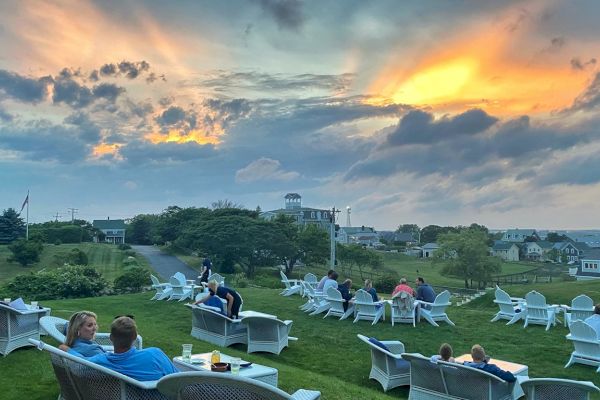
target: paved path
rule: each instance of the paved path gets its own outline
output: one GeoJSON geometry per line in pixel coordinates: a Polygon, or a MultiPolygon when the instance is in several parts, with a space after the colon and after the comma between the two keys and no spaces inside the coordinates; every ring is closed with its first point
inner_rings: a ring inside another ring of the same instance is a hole
{"type": "Polygon", "coordinates": [[[186,279],[196,279],[199,274],[199,272],[195,270],[174,256],[164,253],[157,246],[149,246],[133,245],[132,248],[137,252],[145,257],[149,262],[151,267],[165,280],[167,280],[177,272],[182,272],[186,277],[186,279]]]}

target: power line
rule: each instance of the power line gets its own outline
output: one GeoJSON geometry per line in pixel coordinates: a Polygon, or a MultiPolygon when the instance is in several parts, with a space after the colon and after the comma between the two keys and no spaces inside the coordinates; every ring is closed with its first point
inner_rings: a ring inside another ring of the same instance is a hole
{"type": "Polygon", "coordinates": [[[68,208],[68,209],[71,213],[71,222],[74,223],[74,217],[75,213],[79,212],[78,211],[78,209],[74,208],[68,208]]]}

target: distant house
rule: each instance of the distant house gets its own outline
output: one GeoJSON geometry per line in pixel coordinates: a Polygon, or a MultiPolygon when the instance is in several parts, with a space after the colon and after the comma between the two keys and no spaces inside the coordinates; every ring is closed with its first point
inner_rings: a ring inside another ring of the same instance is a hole
{"type": "Polygon", "coordinates": [[[555,243],[553,248],[559,251],[560,257],[560,262],[565,262],[578,263],[588,250],[590,252],[590,247],[584,242],[574,242],[569,241],[565,242],[561,242],[555,243]]]}
{"type": "Polygon", "coordinates": [[[285,202],[285,208],[268,211],[260,213],[258,216],[266,220],[272,220],[278,216],[276,215],[284,215],[292,217],[298,225],[306,225],[313,224],[329,231],[331,224],[331,211],[326,209],[321,209],[305,207],[302,206],[301,196],[296,193],[289,193],[284,196],[285,202]]]}
{"type": "Polygon", "coordinates": [[[422,257],[425,258],[429,258],[433,256],[434,254],[440,247],[437,243],[428,243],[423,246],[422,247],[422,257]]]}
{"type": "Polygon", "coordinates": [[[521,249],[523,255],[525,259],[539,261],[544,261],[548,259],[547,255],[553,248],[554,244],[550,242],[544,241],[539,241],[537,242],[528,242],[524,243],[521,249]]]}
{"type": "Polygon", "coordinates": [[[377,247],[381,245],[377,231],[372,227],[360,226],[362,227],[340,227],[337,233],[336,238],[336,242],[344,244],[358,244],[369,247],[377,247]]]}
{"type": "Polygon", "coordinates": [[[502,241],[507,242],[523,243],[527,237],[533,237],[539,240],[539,236],[537,234],[535,229],[509,229],[504,233],[502,237],[502,241]]]}
{"type": "MultiPolygon", "coordinates": [[[[92,225],[95,228],[103,232],[105,236],[104,242],[108,243],[119,244],[125,243],[125,232],[126,230],[125,221],[121,219],[113,220],[108,219],[106,220],[94,220],[92,225]]],[[[94,241],[98,243],[99,238],[95,236],[94,241]]]]}
{"type": "Polygon", "coordinates": [[[516,244],[509,242],[500,241],[496,241],[492,249],[492,255],[499,257],[505,261],[519,261],[519,248],[516,244]]]}
{"type": "Polygon", "coordinates": [[[589,251],[582,257],[580,262],[574,275],[577,280],[581,280],[600,279],[600,250],[594,249],[589,251]]]}

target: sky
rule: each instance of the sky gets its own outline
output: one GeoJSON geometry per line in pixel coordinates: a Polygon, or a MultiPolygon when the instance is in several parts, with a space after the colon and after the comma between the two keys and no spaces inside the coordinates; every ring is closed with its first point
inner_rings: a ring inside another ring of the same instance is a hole
{"type": "MultiPolygon", "coordinates": [[[[20,208],[29,190],[29,221],[70,220],[69,208],[76,208],[75,219],[130,218],[138,214],[159,214],[170,205],[204,207],[224,198],[251,209],[271,210],[283,207],[286,192],[300,193],[304,207],[351,209],[352,225],[391,231],[401,224],[469,225],[474,222],[493,228],[600,229],[600,2],[594,0],[492,1],[261,0],[203,1],[113,0],[34,1],[0,1],[0,209],[20,208]]],[[[345,226],[345,211],[339,221],[345,226]]]]}

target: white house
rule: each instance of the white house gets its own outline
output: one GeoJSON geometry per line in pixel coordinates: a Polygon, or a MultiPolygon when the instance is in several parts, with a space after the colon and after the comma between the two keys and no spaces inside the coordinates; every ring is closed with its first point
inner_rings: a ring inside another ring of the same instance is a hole
{"type": "Polygon", "coordinates": [[[496,241],[492,249],[492,255],[499,257],[505,261],[519,261],[519,247],[515,244],[510,242],[496,241]]]}
{"type": "Polygon", "coordinates": [[[594,249],[587,252],[582,258],[580,262],[574,275],[577,280],[581,280],[600,279],[600,250],[594,249]]]}
{"type": "MultiPolygon", "coordinates": [[[[93,220],[92,226],[105,234],[104,242],[116,244],[120,244],[125,243],[125,234],[126,230],[125,221],[121,219],[113,220],[108,219],[106,220],[93,220]]],[[[98,237],[94,237],[94,241],[99,242],[98,237]]]]}
{"type": "Polygon", "coordinates": [[[434,254],[440,247],[437,243],[428,243],[423,246],[422,247],[422,257],[425,258],[429,258],[433,256],[434,254]]]}
{"type": "Polygon", "coordinates": [[[296,193],[289,193],[284,196],[285,202],[285,208],[263,212],[258,216],[266,220],[272,220],[278,215],[286,215],[291,217],[300,225],[304,225],[315,224],[329,231],[331,223],[331,210],[305,207],[302,206],[301,196],[296,193]]]}
{"type": "Polygon", "coordinates": [[[536,242],[527,242],[523,244],[522,249],[523,254],[526,259],[532,260],[543,261],[547,259],[547,254],[551,251],[553,247],[553,243],[545,241],[540,241],[536,242]]]}
{"type": "Polygon", "coordinates": [[[504,233],[502,237],[502,241],[506,242],[510,242],[523,243],[527,237],[533,237],[539,239],[535,229],[509,229],[504,233]]]}
{"type": "Polygon", "coordinates": [[[362,226],[360,227],[340,227],[337,233],[336,238],[336,242],[343,244],[358,244],[363,245],[369,247],[376,247],[381,245],[379,239],[379,235],[373,227],[368,227],[362,226]]]}

